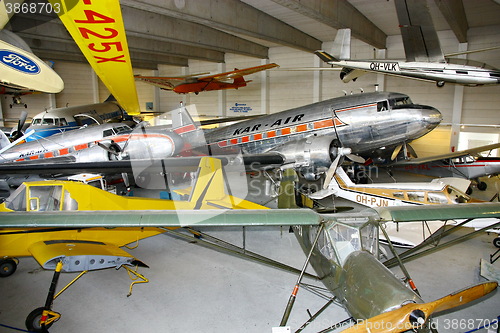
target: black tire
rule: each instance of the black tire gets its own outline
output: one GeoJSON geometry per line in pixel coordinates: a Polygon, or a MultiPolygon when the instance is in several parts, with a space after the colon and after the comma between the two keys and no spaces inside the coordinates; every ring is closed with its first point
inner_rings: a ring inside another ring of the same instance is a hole
{"type": "Polygon", "coordinates": [[[7,277],[11,275],[16,271],[17,267],[17,262],[10,258],[6,258],[8,259],[4,259],[0,260],[0,277],[7,277]]]}
{"type": "Polygon", "coordinates": [[[441,87],[440,88],[444,86],[445,85],[445,81],[437,81],[436,83],[437,87],[441,87]]]}
{"type": "Polygon", "coordinates": [[[496,237],[493,241],[493,245],[498,248],[500,248],[500,237],[496,237]]]}
{"type": "Polygon", "coordinates": [[[40,323],[41,317],[45,308],[43,307],[39,307],[34,310],[28,315],[26,319],[25,324],[29,332],[48,332],[47,329],[51,327],[53,323],[51,323],[47,325],[43,328],[40,323]]]}
{"type": "Polygon", "coordinates": [[[477,187],[479,190],[484,191],[487,189],[487,184],[485,182],[481,181],[479,183],[478,181],[477,187]]]}

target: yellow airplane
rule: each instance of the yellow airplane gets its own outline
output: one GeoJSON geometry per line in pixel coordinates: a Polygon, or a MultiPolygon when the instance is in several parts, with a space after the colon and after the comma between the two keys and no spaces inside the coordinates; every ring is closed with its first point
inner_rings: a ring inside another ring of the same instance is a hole
{"type": "MultiPolygon", "coordinates": [[[[45,217],[52,220],[66,219],[69,221],[77,218],[79,212],[86,213],[86,218],[99,225],[99,212],[112,213],[116,216],[121,211],[129,215],[131,211],[172,211],[175,219],[181,220],[183,211],[235,209],[266,209],[268,208],[228,194],[220,160],[204,156],[200,161],[197,177],[188,201],[177,201],[158,199],[130,197],[122,197],[84,183],[69,181],[40,181],[23,183],[0,207],[2,215],[2,225],[6,224],[10,215],[31,213],[36,222],[45,217]],[[65,211],[72,215],[64,215],[65,211]]],[[[149,281],[130,266],[146,266],[120,247],[168,231],[164,228],[154,227],[132,227],[106,228],[102,227],[84,228],[34,228],[23,228],[0,229],[0,278],[14,274],[18,262],[17,257],[33,256],[44,269],[55,270],[54,277],[56,283],[60,272],[82,272],[77,279],[90,270],[124,267],[131,274],[140,280],[133,282],[130,287],[130,296],[134,284],[149,281]]],[[[55,296],[55,285],[53,282],[45,306],[34,310],[28,317],[27,326],[30,331],[41,331],[43,326],[47,328],[61,316],[50,309],[55,296]]],[[[100,222],[106,223],[106,216],[100,222]]]]}

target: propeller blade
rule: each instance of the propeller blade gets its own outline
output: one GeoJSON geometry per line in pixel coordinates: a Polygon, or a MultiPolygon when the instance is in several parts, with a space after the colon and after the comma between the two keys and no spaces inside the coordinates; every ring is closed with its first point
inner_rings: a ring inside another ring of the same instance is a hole
{"type": "Polygon", "coordinates": [[[418,158],[418,156],[416,152],[412,146],[408,144],[407,145],[407,149],[410,155],[414,158],[418,158]]]}
{"type": "Polygon", "coordinates": [[[364,158],[358,155],[352,154],[347,154],[346,157],[350,160],[357,163],[362,164],[363,164],[367,161],[364,158]]]}
{"type": "Polygon", "coordinates": [[[432,302],[424,303],[412,303],[405,305],[398,309],[381,314],[366,320],[341,332],[344,333],[378,333],[376,332],[395,333],[404,332],[412,329],[421,327],[428,319],[432,314],[457,307],[468,303],[488,294],[498,287],[498,282],[485,282],[460,291],[456,292],[432,302]]]}
{"type": "Polygon", "coordinates": [[[325,175],[325,181],[324,179],[323,189],[326,189],[330,183],[337,169],[340,159],[343,156],[340,154],[339,153],[332,163],[329,168],[325,175]]]}
{"type": "Polygon", "coordinates": [[[401,150],[403,146],[402,144],[400,145],[398,145],[394,150],[391,156],[391,159],[392,161],[396,159],[397,156],[401,150]]]}
{"type": "Polygon", "coordinates": [[[100,142],[97,142],[97,145],[101,148],[108,152],[108,153],[112,154],[116,156],[119,156],[120,153],[113,149],[112,149],[109,147],[105,145],[100,142]]]}
{"type": "Polygon", "coordinates": [[[18,121],[18,126],[17,130],[19,134],[21,132],[24,125],[26,121],[28,114],[26,111],[22,111],[20,118],[18,121]]]}
{"type": "Polygon", "coordinates": [[[16,140],[23,136],[23,134],[22,130],[26,121],[28,114],[27,112],[23,110],[21,113],[20,118],[19,118],[17,127],[14,132],[14,135],[11,136],[11,139],[16,140]]]}

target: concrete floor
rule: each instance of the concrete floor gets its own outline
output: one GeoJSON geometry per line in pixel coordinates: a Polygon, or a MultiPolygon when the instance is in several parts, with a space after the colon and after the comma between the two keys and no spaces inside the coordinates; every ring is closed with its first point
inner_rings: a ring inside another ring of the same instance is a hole
{"type": "MultiPolygon", "coordinates": [[[[55,300],[53,310],[63,313],[61,319],[51,327],[50,332],[185,332],[271,332],[272,326],[278,326],[287,302],[297,278],[294,274],[211,250],[165,235],[160,235],[141,241],[138,248],[129,252],[149,265],[149,269],[140,269],[149,279],[150,283],[135,285],[132,297],[126,297],[130,281],[124,268],[117,271],[112,269],[90,272],[55,300]]],[[[484,233],[466,242],[409,262],[406,266],[425,300],[430,301],[484,280],[479,274],[479,259],[487,259],[496,250],[490,242],[495,236],[484,233]]],[[[43,306],[53,272],[42,270],[33,258],[22,258],[15,275],[0,280],[0,324],[23,329],[26,316],[32,309],[43,306]]],[[[287,229],[254,227],[246,230],[246,245],[248,249],[284,262],[298,268],[302,267],[305,257],[293,234],[289,234],[287,229]]],[[[439,332],[465,332],[480,326],[482,319],[493,321],[500,315],[500,292],[496,291],[489,297],[457,311],[434,317],[439,332]]],[[[288,324],[295,330],[308,318],[307,308],[314,314],[326,301],[301,288],[288,324]]],[[[349,317],[344,310],[332,305],[304,332],[316,332],[349,317]]],[[[242,245],[242,228],[206,229],[212,235],[242,245]]],[[[59,287],[72,280],[77,274],[62,274],[59,287]]],[[[0,332],[15,332],[15,330],[0,325],[0,332]]],[[[322,285],[306,277],[303,282],[322,285]]],[[[500,259],[494,265],[500,270],[500,259]]],[[[393,270],[400,276],[398,268],[393,270]]]]}

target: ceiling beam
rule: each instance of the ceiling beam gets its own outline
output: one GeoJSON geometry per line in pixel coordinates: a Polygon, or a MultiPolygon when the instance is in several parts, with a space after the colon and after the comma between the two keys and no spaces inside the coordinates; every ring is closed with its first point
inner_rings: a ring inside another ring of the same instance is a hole
{"type": "Polygon", "coordinates": [[[379,49],[385,49],[387,35],[346,0],[332,0],[328,1],[320,0],[271,0],[274,2],[303,15],[314,19],[320,22],[336,29],[349,28],[351,29],[352,36],[373,46],[379,49]]]}
{"type": "Polygon", "coordinates": [[[121,4],[125,6],[124,9],[131,7],[176,18],[180,20],[193,22],[210,27],[257,38],[275,43],[310,52],[314,51],[321,48],[321,41],[243,2],[234,0],[176,1],[151,0],[121,0],[121,4]]]}
{"type": "Polygon", "coordinates": [[[443,15],[460,43],[467,43],[467,32],[469,27],[464,7],[462,0],[434,0],[443,15]]]}
{"type": "MultiPolygon", "coordinates": [[[[216,51],[189,46],[171,43],[134,36],[128,36],[127,38],[132,61],[132,66],[140,62],[142,64],[155,61],[159,64],[178,66],[187,66],[189,58],[217,62],[224,62],[224,53],[216,51]]],[[[82,53],[64,26],[57,20],[46,22],[47,21],[33,22],[32,18],[21,17],[17,19],[19,26],[28,27],[16,33],[21,37],[27,41],[29,46],[40,51],[44,50],[48,51],[53,50],[63,52],[69,52],[80,55],[82,53]],[[26,24],[22,20],[29,20],[26,24]]],[[[147,69],[153,65],[148,64],[147,69]]]]}
{"type": "MultiPolygon", "coordinates": [[[[171,42],[214,50],[221,52],[229,52],[264,59],[268,59],[268,48],[263,46],[218,30],[196,23],[190,22],[156,13],[129,7],[122,7],[122,13],[127,34],[167,42],[171,42]]],[[[194,1],[197,3],[202,3],[205,1],[194,1]]]]}

